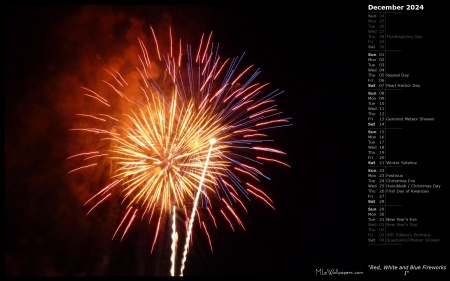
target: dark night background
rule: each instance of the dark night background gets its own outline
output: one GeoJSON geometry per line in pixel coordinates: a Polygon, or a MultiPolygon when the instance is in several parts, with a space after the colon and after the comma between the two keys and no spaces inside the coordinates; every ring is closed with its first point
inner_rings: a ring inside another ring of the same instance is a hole
{"type": "Polygon", "coordinates": [[[213,39],[221,44],[221,54],[233,56],[246,52],[246,64],[254,64],[262,69],[259,79],[286,91],[277,100],[280,110],[292,118],[293,126],[272,131],[276,144],[288,153],[286,159],[292,169],[276,167],[267,174],[273,179],[262,183],[275,202],[276,212],[258,201],[248,204],[250,213],[242,217],[247,230],[238,229],[233,233],[229,228],[223,227],[212,233],[214,252],[210,251],[206,242],[195,240],[187,262],[185,275],[314,275],[317,268],[337,268],[341,271],[365,271],[364,257],[365,233],[365,163],[366,157],[365,106],[365,66],[366,6],[346,5],[291,6],[9,6],[5,11],[5,275],[59,276],[107,275],[166,275],[167,258],[149,254],[149,243],[143,226],[137,226],[121,241],[111,239],[119,218],[113,204],[107,204],[85,217],[83,183],[73,183],[67,175],[68,167],[65,158],[69,155],[71,119],[66,112],[72,95],[80,95],[71,87],[79,82],[93,83],[88,76],[100,67],[97,54],[106,59],[122,47],[118,42],[128,45],[137,43],[136,37],[127,33],[127,26],[142,26],[142,32],[150,35],[148,25],[171,24],[174,31],[197,37],[214,30],[213,39]],[[125,26],[107,29],[116,22],[125,22],[125,26]]]}

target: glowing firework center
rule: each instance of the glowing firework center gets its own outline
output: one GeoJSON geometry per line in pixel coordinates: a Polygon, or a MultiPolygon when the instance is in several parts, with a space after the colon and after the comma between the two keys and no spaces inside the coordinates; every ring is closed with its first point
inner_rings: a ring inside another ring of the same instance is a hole
{"type": "MultiPolygon", "coordinates": [[[[178,98],[175,93],[170,100],[158,95],[150,95],[155,99],[128,117],[131,121],[132,126],[123,127],[123,134],[114,137],[116,145],[111,146],[112,158],[117,160],[119,168],[113,177],[126,179],[123,182],[125,196],[130,198],[129,204],[138,203],[146,212],[150,212],[153,206],[158,206],[162,212],[169,212],[173,205],[182,206],[186,203],[188,196],[192,201],[199,183],[210,145],[210,140],[225,131],[225,126],[220,123],[220,118],[207,114],[208,109],[199,111],[192,99],[188,104],[177,102],[178,98]]],[[[221,160],[220,149],[224,149],[225,145],[220,146],[216,145],[210,157],[205,183],[212,192],[216,177],[226,175],[221,171],[227,167],[227,162],[221,160]]],[[[208,194],[203,189],[204,195],[208,194]]]]}

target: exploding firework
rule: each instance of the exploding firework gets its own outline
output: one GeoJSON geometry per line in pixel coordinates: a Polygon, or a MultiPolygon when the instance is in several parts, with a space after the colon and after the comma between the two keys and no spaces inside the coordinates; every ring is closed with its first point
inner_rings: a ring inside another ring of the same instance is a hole
{"type": "Polygon", "coordinates": [[[140,219],[148,222],[154,234],[151,252],[161,232],[161,224],[168,224],[173,216],[173,231],[176,212],[184,215],[183,226],[187,233],[181,272],[182,274],[195,217],[199,228],[205,232],[209,246],[213,251],[209,229],[218,227],[219,217],[234,230],[237,226],[246,229],[238,214],[247,211],[245,202],[253,198],[261,200],[274,209],[274,201],[261,189],[260,179],[269,179],[262,171],[263,165],[273,163],[290,167],[281,159],[285,153],[268,145],[272,142],[266,133],[271,129],[290,125],[289,118],[284,118],[277,108],[275,98],[283,92],[276,90],[268,91],[269,83],[261,84],[255,81],[261,70],[253,70],[254,66],[241,67],[242,56],[222,60],[219,54],[219,45],[212,42],[212,32],[207,36],[201,35],[196,51],[187,43],[184,48],[181,40],[174,41],[169,27],[167,50],[161,52],[155,31],[150,27],[152,47],[150,53],[142,39],[137,39],[140,49],[137,55],[139,63],[135,69],[135,81],[130,81],[120,74],[121,70],[105,65],[105,73],[109,78],[102,81],[110,88],[109,93],[101,93],[85,87],[80,90],[95,106],[95,111],[76,114],[82,125],[70,130],[83,134],[91,134],[94,138],[92,150],[82,151],[67,158],[78,160],[80,164],[67,173],[74,173],[94,169],[104,170],[108,165],[108,183],[86,202],[89,207],[88,215],[117,190],[123,195],[124,215],[113,236],[123,238],[135,221],[140,219]],[[106,94],[119,99],[124,106],[117,110],[106,94]],[[132,83],[140,85],[131,87],[132,83]]]}

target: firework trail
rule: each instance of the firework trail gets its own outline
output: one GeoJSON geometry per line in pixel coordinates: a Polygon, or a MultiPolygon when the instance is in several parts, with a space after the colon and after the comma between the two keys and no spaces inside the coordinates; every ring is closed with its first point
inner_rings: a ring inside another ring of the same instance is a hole
{"type": "Polygon", "coordinates": [[[171,261],[172,266],[171,269],[171,276],[175,276],[175,269],[176,253],[178,237],[178,233],[176,231],[176,208],[177,207],[173,206],[172,229],[172,239],[171,252],[172,250],[171,261]]]}
{"type": "Polygon", "coordinates": [[[122,239],[137,219],[146,220],[154,232],[151,253],[159,236],[161,225],[169,222],[171,211],[174,218],[176,209],[184,210],[186,217],[185,225],[187,234],[181,271],[182,275],[196,213],[200,229],[204,231],[212,251],[212,245],[207,226],[218,227],[218,216],[233,229],[237,225],[246,230],[238,214],[247,211],[244,202],[256,197],[275,210],[273,200],[259,188],[261,178],[269,179],[263,172],[264,164],[277,164],[289,167],[281,158],[284,152],[271,146],[272,140],[268,138],[267,130],[291,125],[288,117],[284,118],[277,108],[275,98],[283,92],[278,90],[266,91],[269,83],[261,84],[254,81],[261,70],[251,70],[253,65],[244,68],[240,66],[244,55],[224,60],[219,55],[219,45],[211,41],[212,33],[206,38],[201,36],[198,48],[194,53],[190,44],[183,45],[181,40],[175,41],[169,28],[169,48],[161,50],[154,30],[150,27],[153,40],[153,52],[149,52],[143,40],[138,38],[140,51],[133,81],[126,79],[113,67],[105,66],[105,74],[108,78],[101,81],[110,89],[108,95],[81,86],[82,94],[95,105],[95,111],[76,114],[81,125],[70,130],[84,135],[89,134],[95,139],[91,149],[68,157],[79,164],[69,174],[92,170],[101,172],[109,169],[109,182],[84,204],[92,206],[87,215],[108,199],[117,190],[123,195],[121,203],[125,206],[124,215],[114,234],[113,239],[120,233],[122,239]],[[117,98],[126,106],[122,110],[117,109],[117,98]],[[138,84],[138,94],[132,85],[138,84]],[[188,217],[186,208],[192,211],[188,217]]]}
{"type": "Polygon", "coordinates": [[[212,149],[215,142],[215,139],[211,139],[210,142],[210,147],[208,151],[208,153],[200,181],[192,210],[191,215],[189,222],[188,231],[186,236],[186,240],[183,253],[183,257],[181,263],[180,276],[183,276],[183,273],[187,256],[192,230],[193,225],[197,208],[198,201],[200,197],[202,187],[204,182],[205,174],[207,170],[208,165],[212,149]]]}

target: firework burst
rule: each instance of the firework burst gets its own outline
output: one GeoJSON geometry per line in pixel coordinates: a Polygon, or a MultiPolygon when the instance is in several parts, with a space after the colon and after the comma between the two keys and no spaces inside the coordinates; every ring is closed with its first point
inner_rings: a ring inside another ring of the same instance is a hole
{"type": "Polygon", "coordinates": [[[81,86],[82,93],[95,104],[96,111],[76,114],[85,124],[70,130],[83,134],[92,134],[95,138],[94,150],[83,151],[67,158],[78,160],[80,164],[67,173],[74,173],[94,169],[104,169],[103,163],[110,162],[109,182],[85,203],[89,206],[88,214],[111,196],[115,190],[120,191],[123,197],[124,215],[113,236],[124,236],[137,219],[146,220],[153,229],[154,236],[151,251],[156,243],[162,223],[166,224],[177,211],[185,217],[183,225],[186,229],[188,242],[195,216],[198,216],[198,226],[205,232],[209,246],[213,249],[208,229],[218,226],[217,220],[220,216],[234,231],[236,226],[246,229],[238,214],[247,211],[245,202],[253,198],[261,200],[275,210],[274,203],[266,193],[261,190],[260,179],[269,179],[262,171],[263,165],[271,163],[287,166],[281,159],[285,153],[271,146],[267,133],[271,129],[290,125],[289,118],[284,118],[277,108],[275,98],[283,92],[276,90],[268,91],[269,83],[259,84],[255,79],[261,71],[253,66],[241,67],[242,56],[222,60],[219,54],[219,45],[212,42],[212,32],[206,37],[202,34],[197,50],[172,39],[171,28],[168,35],[169,47],[165,52],[160,52],[159,44],[153,28],[149,28],[152,38],[152,52],[148,51],[144,41],[138,38],[140,51],[137,55],[139,62],[135,69],[138,78],[140,98],[136,98],[136,93],[130,94],[130,83],[115,68],[106,66],[105,71],[109,79],[102,80],[110,89],[109,94],[119,96],[122,103],[126,104],[127,111],[115,110],[107,95],[81,86]]]}

